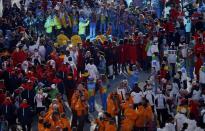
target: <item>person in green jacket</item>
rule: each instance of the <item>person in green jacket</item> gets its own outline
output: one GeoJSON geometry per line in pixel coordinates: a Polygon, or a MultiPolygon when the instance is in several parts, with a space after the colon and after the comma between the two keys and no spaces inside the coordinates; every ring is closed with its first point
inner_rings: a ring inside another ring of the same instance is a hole
{"type": "Polygon", "coordinates": [[[80,18],[79,26],[79,30],[78,33],[81,37],[85,37],[86,33],[86,28],[89,24],[89,20],[85,20],[82,18],[80,18]]]}
{"type": "Polygon", "coordinates": [[[52,84],[51,87],[51,89],[48,93],[52,101],[54,98],[56,98],[57,94],[59,94],[58,88],[57,88],[55,84],[52,84]]]}
{"type": "Polygon", "coordinates": [[[46,21],[44,25],[45,30],[46,28],[46,33],[49,34],[51,34],[53,30],[54,24],[54,20],[50,14],[46,20],[46,21]]]}

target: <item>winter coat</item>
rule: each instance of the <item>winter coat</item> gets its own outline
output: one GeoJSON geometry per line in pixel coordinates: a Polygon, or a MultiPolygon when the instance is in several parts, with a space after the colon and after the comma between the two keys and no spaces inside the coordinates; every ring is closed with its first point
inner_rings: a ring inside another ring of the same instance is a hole
{"type": "Polygon", "coordinates": [[[92,78],[96,79],[94,80],[98,79],[99,75],[96,65],[92,64],[91,66],[91,64],[87,64],[85,68],[88,72],[89,73],[89,77],[92,78]]]}
{"type": "Polygon", "coordinates": [[[184,19],[185,31],[189,33],[190,31],[191,33],[191,24],[192,26],[190,18],[186,18],[184,19]]]}
{"type": "Polygon", "coordinates": [[[32,111],[29,105],[27,104],[22,103],[21,105],[20,103],[20,107],[17,112],[19,122],[23,125],[30,124],[32,121],[32,111]]]}
{"type": "Polygon", "coordinates": [[[129,79],[129,85],[132,89],[134,86],[136,82],[137,84],[139,77],[139,72],[137,71],[132,71],[130,76],[129,79]]]}
{"type": "Polygon", "coordinates": [[[86,31],[86,27],[89,25],[89,21],[88,20],[85,24],[83,21],[80,21],[79,24],[79,29],[78,34],[81,35],[85,35],[86,31]]]}
{"type": "Polygon", "coordinates": [[[197,80],[199,80],[199,72],[201,67],[203,63],[201,58],[197,58],[196,62],[195,63],[195,73],[197,76],[197,80]]]}
{"type": "Polygon", "coordinates": [[[132,64],[136,64],[137,58],[137,52],[136,45],[131,45],[130,44],[129,49],[128,53],[129,51],[130,63],[132,64]]]}
{"type": "Polygon", "coordinates": [[[45,30],[46,28],[46,33],[52,33],[54,25],[54,20],[50,15],[46,20],[45,24],[44,25],[45,30]]]}
{"type": "Polygon", "coordinates": [[[3,101],[5,102],[0,106],[0,109],[1,113],[0,114],[4,116],[5,121],[6,119],[11,125],[11,123],[15,123],[16,117],[16,113],[15,115],[16,110],[15,105],[10,102],[6,100],[7,101],[3,101]]]}
{"type": "Polygon", "coordinates": [[[120,55],[119,56],[119,62],[120,64],[124,64],[125,62],[125,51],[123,47],[125,47],[123,45],[119,45],[118,48],[119,54],[122,54],[120,55]]]}
{"type": "Polygon", "coordinates": [[[201,66],[199,73],[199,81],[201,84],[205,84],[205,66],[201,66]]]}
{"type": "Polygon", "coordinates": [[[21,63],[26,60],[27,56],[27,53],[22,50],[18,51],[19,52],[15,51],[13,52],[11,57],[12,57],[13,62],[14,66],[20,63],[21,63]]]}
{"type": "Polygon", "coordinates": [[[153,119],[153,114],[152,109],[150,105],[146,106],[148,107],[139,106],[137,110],[136,111],[137,115],[135,123],[136,128],[137,127],[147,127],[147,126],[153,119]]]}
{"type": "Polygon", "coordinates": [[[60,16],[55,16],[54,19],[54,24],[56,28],[56,29],[60,30],[62,27],[59,17],[60,16]]]}

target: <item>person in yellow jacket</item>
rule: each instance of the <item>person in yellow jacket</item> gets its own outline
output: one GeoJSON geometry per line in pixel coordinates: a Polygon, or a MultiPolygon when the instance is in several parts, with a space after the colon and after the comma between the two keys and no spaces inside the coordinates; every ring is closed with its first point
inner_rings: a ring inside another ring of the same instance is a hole
{"type": "Polygon", "coordinates": [[[62,28],[61,22],[60,19],[60,15],[58,14],[57,13],[54,17],[54,24],[55,28],[57,31],[58,34],[62,28]]]}
{"type": "Polygon", "coordinates": [[[53,28],[55,24],[54,23],[54,18],[50,15],[49,15],[46,20],[45,24],[44,25],[45,30],[46,28],[46,33],[49,34],[51,34],[53,32],[53,28]]]}
{"type": "Polygon", "coordinates": [[[153,121],[153,114],[152,109],[148,102],[144,97],[142,100],[142,101],[138,107],[138,109],[136,111],[136,117],[135,126],[135,130],[139,130],[139,131],[143,130],[141,131],[147,130],[147,128],[149,124],[149,123],[153,121]]]}
{"type": "Polygon", "coordinates": [[[62,46],[67,45],[67,44],[69,40],[69,39],[64,33],[64,31],[61,31],[59,35],[57,37],[57,42],[58,46],[62,46]]]}
{"type": "Polygon", "coordinates": [[[89,20],[85,20],[82,18],[80,18],[79,27],[78,35],[82,36],[80,37],[85,37],[86,33],[86,28],[89,24],[89,20]]]}

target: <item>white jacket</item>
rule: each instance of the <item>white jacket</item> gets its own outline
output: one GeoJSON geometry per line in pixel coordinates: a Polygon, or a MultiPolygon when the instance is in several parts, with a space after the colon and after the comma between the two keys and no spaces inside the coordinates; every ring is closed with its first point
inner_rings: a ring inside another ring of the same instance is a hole
{"type": "Polygon", "coordinates": [[[91,78],[94,78],[95,80],[99,78],[99,74],[97,68],[94,64],[90,65],[92,64],[88,63],[85,68],[85,70],[87,70],[89,74],[90,79],[91,78]]]}
{"type": "Polygon", "coordinates": [[[154,94],[152,91],[153,90],[147,90],[144,94],[146,98],[149,102],[152,107],[154,104],[154,99],[155,101],[154,94]]]}
{"type": "Polygon", "coordinates": [[[192,98],[193,100],[197,100],[198,101],[201,97],[201,92],[200,88],[197,92],[197,90],[193,90],[192,98]]]}
{"type": "Polygon", "coordinates": [[[137,92],[132,92],[131,95],[133,99],[134,103],[134,104],[138,104],[142,101],[143,93],[142,92],[136,93],[137,92]]]}
{"type": "Polygon", "coordinates": [[[205,66],[203,66],[200,68],[199,77],[199,81],[201,84],[205,84],[205,71],[204,70],[205,66]]]}

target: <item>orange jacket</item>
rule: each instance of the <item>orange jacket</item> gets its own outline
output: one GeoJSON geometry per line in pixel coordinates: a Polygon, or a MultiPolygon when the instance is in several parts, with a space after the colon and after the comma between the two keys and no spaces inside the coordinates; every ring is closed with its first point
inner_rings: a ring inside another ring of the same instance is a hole
{"type": "Polygon", "coordinates": [[[150,105],[146,106],[148,107],[139,106],[139,107],[136,112],[137,114],[135,124],[136,127],[146,127],[148,123],[152,121],[153,119],[153,114],[152,109],[150,105]]]}
{"type": "Polygon", "coordinates": [[[81,116],[87,114],[87,105],[84,103],[79,99],[78,99],[77,103],[75,105],[74,109],[77,113],[78,116],[81,116]]]}
{"type": "Polygon", "coordinates": [[[70,121],[69,120],[65,118],[61,118],[61,121],[63,125],[63,128],[67,128],[68,130],[66,131],[73,131],[71,130],[70,121]]]}
{"type": "Polygon", "coordinates": [[[114,124],[110,124],[108,121],[105,126],[105,130],[103,131],[117,131],[117,126],[114,124]]]}
{"type": "Polygon", "coordinates": [[[131,123],[133,122],[129,119],[126,118],[121,121],[121,126],[120,131],[132,131],[133,129],[133,125],[131,123]]]}
{"type": "Polygon", "coordinates": [[[122,109],[124,110],[131,107],[130,106],[131,104],[133,106],[134,103],[132,97],[131,97],[123,103],[121,105],[122,109]]]}
{"type": "Polygon", "coordinates": [[[127,108],[124,110],[124,114],[125,118],[126,119],[122,120],[121,125],[121,130],[124,131],[132,131],[133,127],[134,127],[136,118],[137,118],[137,114],[135,110],[131,108],[127,108]]]}
{"type": "Polygon", "coordinates": [[[82,93],[83,91],[83,95],[84,95],[86,100],[90,99],[89,98],[88,89],[87,91],[85,88],[81,89],[82,93]]]}
{"type": "Polygon", "coordinates": [[[47,120],[51,125],[51,129],[54,129],[58,126],[62,128],[63,128],[63,124],[60,118],[58,121],[54,121],[52,118],[52,116],[48,117],[50,118],[47,118],[46,122],[47,120]]]}
{"type": "Polygon", "coordinates": [[[98,131],[104,131],[105,130],[105,126],[108,121],[103,120],[103,121],[98,120],[100,119],[96,119],[95,122],[98,126],[98,131]]]}
{"type": "Polygon", "coordinates": [[[71,101],[71,109],[73,109],[74,111],[74,109],[79,97],[80,97],[78,92],[76,91],[75,91],[72,96],[71,101]]]}
{"type": "Polygon", "coordinates": [[[38,123],[38,131],[44,131],[45,129],[43,124],[42,123],[38,123]]]}
{"type": "Polygon", "coordinates": [[[117,103],[112,100],[111,95],[109,95],[107,99],[107,111],[113,118],[116,114],[117,115],[119,109],[117,105],[117,103]]]}

